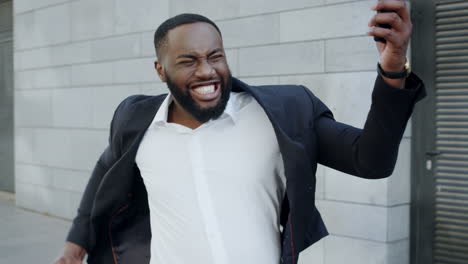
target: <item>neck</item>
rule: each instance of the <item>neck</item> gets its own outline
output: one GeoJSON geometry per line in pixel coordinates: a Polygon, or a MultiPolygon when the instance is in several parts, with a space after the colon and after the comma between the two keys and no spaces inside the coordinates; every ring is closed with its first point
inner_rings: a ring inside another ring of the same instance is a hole
{"type": "Polygon", "coordinates": [[[167,122],[170,123],[176,123],[187,127],[192,129],[196,129],[203,124],[197,120],[174,100],[170,105],[169,108],[168,114],[168,118],[167,122]]]}

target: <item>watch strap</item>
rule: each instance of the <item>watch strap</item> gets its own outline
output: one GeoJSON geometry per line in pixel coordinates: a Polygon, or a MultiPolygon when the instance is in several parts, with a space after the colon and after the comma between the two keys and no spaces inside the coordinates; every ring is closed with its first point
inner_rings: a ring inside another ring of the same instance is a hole
{"type": "Polygon", "coordinates": [[[408,63],[406,63],[404,68],[402,71],[398,72],[387,72],[383,70],[380,64],[381,63],[377,63],[377,70],[380,75],[387,78],[392,79],[400,79],[408,77],[410,75],[410,71],[408,63]]]}

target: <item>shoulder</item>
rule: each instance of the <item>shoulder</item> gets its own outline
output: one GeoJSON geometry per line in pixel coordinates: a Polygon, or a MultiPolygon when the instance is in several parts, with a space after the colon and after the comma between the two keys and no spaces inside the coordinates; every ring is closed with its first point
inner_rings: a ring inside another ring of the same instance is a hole
{"type": "Polygon", "coordinates": [[[291,107],[303,109],[313,107],[314,102],[316,98],[310,90],[304,86],[300,85],[263,85],[259,86],[251,86],[252,89],[257,91],[260,96],[265,98],[269,101],[279,104],[284,105],[286,110],[291,107]]]}
{"type": "Polygon", "coordinates": [[[142,105],[151,104],[155,102],[156,101],[163,101],[167,95],[168,94],[163,94],[155,96],[138,94],[134,95],[131,95],[126,98],[119,104],[118,108],[123,107],[121,108],[126,108],[137,107],[142,105]]]}
{"type": "Polygon", "coordinates": [[[250,85],[251,88],[262,92],[272,93],[286,95],[290,96],[295,95],[299,95],[304,92],[303,91],[303,87],[305,86],[300,85],[296,85],[286,84],[284,85],[280,84],[277,84],[273,85],[250,85]]]}
{"type": "Polygon", "coordinates": [[[311,120],[315,120],[318,116],[325,115],[333,119],[333,115],[327,106],[308,88],[302,85],[263,85],[259,86],[249,86],[252,92],[258,95],[259,101],[262,101],[264,107],[273,110],[277,113],[283,113],[281,114],[277,114],[279,118],[284,118],[284,120],[294,121],[299,119],[304,122],[308,122],[311,120]]]}
{"type": "Polygon", "coordinates": [[[158,102],[162,103],[162,101],[166,98],[167,94],[163,94],[155,96],[154,96],[138,94],[136,95],[131,95],[126,98],[120,102],[116,109],[116,113],[121,112],[127,112],[136,108],[144,107],[146,106],[150,106],[158,103],[158,102]]]}
{"type": "Polygon", "coordinates": [[[167,94],[163,94],[155,96],[136,94],[138,95],[131,95],[124,99],[120,103],[114,111],[113,122],[119,124],[128,119],[140,110],[144,111],[151,108],[158,107],[163,101],[166,98],[167,94]]]}

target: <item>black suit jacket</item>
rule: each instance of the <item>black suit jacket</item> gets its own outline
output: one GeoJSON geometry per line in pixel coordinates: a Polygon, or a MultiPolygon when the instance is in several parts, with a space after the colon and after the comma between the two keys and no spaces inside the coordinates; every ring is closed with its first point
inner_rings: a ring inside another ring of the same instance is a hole
{"type": "MultiPolygon", "coordinates": [[[[329,109],[305,87],[288,85],[274,86],[250,86],[237,79],[233,79],[233,92],[245,91],[251,94],[264,109],[273,126],[283,158],[286,180],[286,193],[281,208],[281,219],[282,263],[297,263],[299,253],[306,248],[328,234],[321,217],[315,205],[316,168],[318,163],[359,177],[373,179],[382,178],[391,175],[397,158],[398,147],[415,103],[425,96],[424,84],[413,73],[407,80],[405,89],[397,89],[386,84],[381,77],[377,77],[372,95],[372,104],[364,128],[360,129],[335,121],[329,109]]],[[[154,96],[134,95],[124,100],[115,111],[110,130],[109,144],[97,162],[85,191],[80,205],[67,239],[87,249],[89,263],[148,263],[150,255],[150,243],[151,239],[147,193],[135,162],[135,156],[142,138],[166,95],[154,96]]]]}

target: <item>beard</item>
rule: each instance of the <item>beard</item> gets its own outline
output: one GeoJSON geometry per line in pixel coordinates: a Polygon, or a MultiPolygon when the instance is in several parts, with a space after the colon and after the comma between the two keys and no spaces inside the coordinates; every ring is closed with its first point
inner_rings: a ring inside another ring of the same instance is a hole
{"type": "Polygon", "coordinates": [[[221,116],[224,111],[226,106],[229,99],[232,86],[232,76],[230,72],[229,72],[227,80],[221,79],[220,90],[221,88],[221,94],[219,102],[215,106],[207,108],[202,108],[192,97],[189,91],[190,87],[179,87],[174,83],[165,71],[166,79],[166,83],[172,95],[178,103],[198,121],[204,123],[212,119],[216,119],[221,116]]]}

